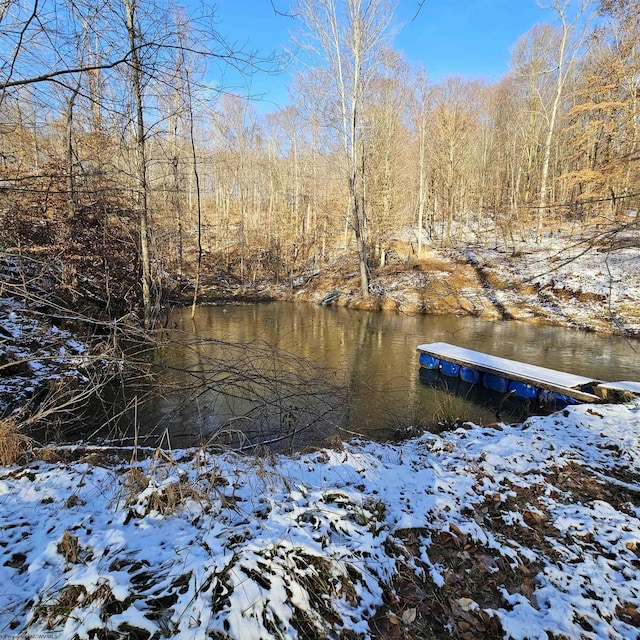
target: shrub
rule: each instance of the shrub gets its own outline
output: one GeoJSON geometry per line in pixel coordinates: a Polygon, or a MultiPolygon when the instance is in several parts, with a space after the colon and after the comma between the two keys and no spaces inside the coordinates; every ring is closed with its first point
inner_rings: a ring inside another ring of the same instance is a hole
{"type": "Polygon", "coordinates": [[[0,420],[0,466],[9,466],[17,463],[20,459],[33,444],[33,440],[20,432],[20,426],[14,416],[0,420]]]}

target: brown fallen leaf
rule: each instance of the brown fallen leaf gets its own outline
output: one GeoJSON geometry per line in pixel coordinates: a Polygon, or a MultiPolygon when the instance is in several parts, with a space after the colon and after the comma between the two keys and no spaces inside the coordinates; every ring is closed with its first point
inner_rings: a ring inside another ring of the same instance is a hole
{"type": "Polygon", "coordinates": [[[410,624],[415,621],[417,613],[415,608],[410,608],[406,610],[405,610],[402,615],[402,622],[405,624],[410,624]]]}
{"type": "Polygon", "coordinates": [[[520,588],[521,592],[527,599],[531,600],[536,589],[535,581],[529,578],[526,578],[522,583],[520,588]]]}
{"type": "Polygon", "coordinates": [[[530,511],[524,511],[523,514],[523,518],[526,524],[532,527],[541,524],[547,520],[547,516],[542,513],[530,511]]]}
{"type": "Polygon", "coordinates": [[[457,605],[465,612],[469,612],[473,609],[477,608],[476,602],[470,598],[464,597],[456,600],[457,605]]]}
{"type": "Polygon", "coordinates": [[[396,615],[391,612],[386,612],[386,617],[389,623],[393,625],[398,625],[400,624],[400,620],[396,615]]]}

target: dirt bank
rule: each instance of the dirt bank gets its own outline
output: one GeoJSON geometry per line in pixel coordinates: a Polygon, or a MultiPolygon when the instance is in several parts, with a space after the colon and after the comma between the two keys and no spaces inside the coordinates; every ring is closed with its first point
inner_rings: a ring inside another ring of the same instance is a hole
{"type": "Polygon", "coordinates": [[[506,253],[485,247],[468,247],[458,250],[426,250],[421,258],[397,259],[382,270],[372,270],[369,297],[361,296],[359,275],[355,264],[347,259],[337,260],[332,268],[277,284],[261,282],[246,286],[218,278],[206,280],[201,301],[207,302],[264,300],[269,299],[300,301],[373,310],[394,310],[404,313],[471,315],[488,319],[518,320],[563,326],[596,332],[621,334],[636,337],[640,335],[640,259],[637,247],[628,247],[615,252],[601,252],[595,249],[580,256],[578,249],[540,246],[533,250],[506,253]]]}

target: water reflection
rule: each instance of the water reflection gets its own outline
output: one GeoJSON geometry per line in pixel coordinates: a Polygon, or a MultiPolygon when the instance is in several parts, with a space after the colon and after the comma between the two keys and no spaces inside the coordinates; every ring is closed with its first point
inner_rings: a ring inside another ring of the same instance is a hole
{"type": "MultiPolygon", "coordinates": [[[[193,322],[189,310],[176,310],[170,315],[165,345],[156,353],[156,361],[164,367],[162,386],[165,395],[148,413],[144,429],[156,431],[167,429],[176,447],[223,435],[232,446],[267,441],[277,437],[276,448],[318,443],[335,432],[384,439],[411,424],[430,423],[443,417],[487,424],[496,421],[496,398],[478,398],[477,389],[457,387],[455,399],[444,389],[419,382],[417,343],[444,341],[493,354],[600,379],[637,379],[635,345],[623,339],[514,322],[496,322],[448,316],[411,316],[395,313],[367,312],[303,304],[272,303],[256,305],[200,307],[193,322]]],[[[502,420],[522,419],[522,407],[503,407],[502,420]]]]}
{"type": "Polygon", "coordinates": [[[176,326],[168,332],[162,345],[156,352],[156,366],[160,375],[164,396],[152,408],[147,407],[145,433],[166,429],[171,441],[180,445],[213,442],[236,448],[249,447],[259,444],[277,448],[291,448],[294,442],[316,442],[341,422],[346,402],[345,387],[336,372],[260,339],[240,342],[228,336],[224,340],[198,335],[176,326]]]}

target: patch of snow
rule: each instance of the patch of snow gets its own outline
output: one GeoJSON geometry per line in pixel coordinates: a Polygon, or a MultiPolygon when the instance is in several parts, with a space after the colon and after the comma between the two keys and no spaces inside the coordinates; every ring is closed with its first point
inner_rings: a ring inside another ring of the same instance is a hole
{"type": "Polygon", "coordinates": [[[12,585],[0,597],[0,633],[35,634],[55,631],[65,636],[91,637],[95,630],[136,628],[177,638],[204,637],[215,630],[232,638],[298,638],[303,623],[322,637],[344,627],[369,638],[368,620],[377,612],[403,557],[437,591],[446,587],[450,568],[438,560],[434,537],[444,531],[458,532],[489,553],[488,575],[496,572],[491,554],[514,566],[535,562],[541,566],[530,596],[500,587],[501,606],[485,609],[500,620],[506,639],[548,638],[550,634],[578,639],[636,638],[638,630],[620,612],[640,601],[640,579],[637,568],[640,528],[638,510],[600,498],[578,498],[557,483],[565,471],[576,466],[598,474],[603,487],[619,473],[629,484],[640,485],[640,402],[626,405],[599,406],[596,416],[583,406],[496,430],[471,425],[439,436],[428,434],[399,446],[357,442],[338,450],[259,459],[200,451],[176,451],[173,460],[150,458],[139,463],[98,466],[35,462],[24,468],[7,469],[0,478],[0,582],[12,585]],[[521,543],[532,526],[526,518],[546,518],[545,548],[529,549],[521,543]],[[413,530],[419,547],[416,556],[389,554],[389,548],[403,548],[402,531],[413,530]],[[485,512],[492,505],[503,525],[497,529],[485,512]],[[60,615],[60,601],[66,601],[68,614],[60,615]],[[65,537],[75,545],[71,552],[64,547],[65,537]]]}
{"type": "Polygon", "coordinates": [[[0,317],[4,318],[0,335],[0,343],[3,347],[4,362],[0,362],[8,368],[13,364],[15,372],[3,372],[0,388],[0,414],[5,413],[10,407],[15,408],[27,402],[36,389],[41,388],[51,381],[61,377],[84,378],[77,369],[86,363],[87,347],[69,332],[44,322],[41,318],[34,316],[28,307],[11,298],[0,298],[0,317]]]}

